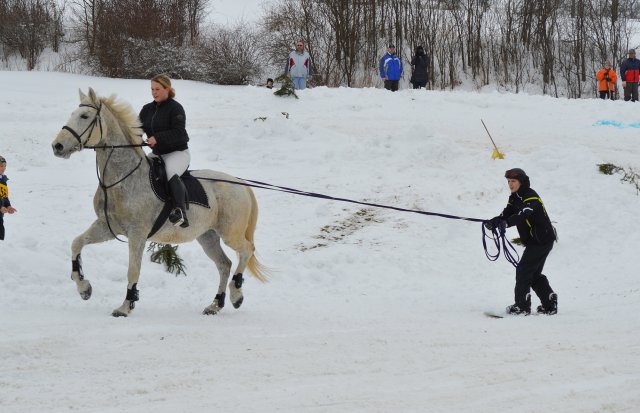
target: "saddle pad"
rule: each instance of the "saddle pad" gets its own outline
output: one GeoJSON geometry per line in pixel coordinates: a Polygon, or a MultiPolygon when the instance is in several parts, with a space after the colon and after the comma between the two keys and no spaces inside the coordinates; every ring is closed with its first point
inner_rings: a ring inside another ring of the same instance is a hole
{"type": "MultiPolygon", "coordinates": [[[[187,171],[180,177],[185,185],[187,192],[186,200],[188,204],[193,204],[202,206],[208,208],[210,208],[208,197],[200,181],[191,175],[189,170],[187,171]]],[[[151,186],[157,198],[165,203],[168,202],[168,191],[166,187],[166,180],[163,176],[162,179],[157,179],[153,168],[150,168],[149,177],[151,186]]]]}

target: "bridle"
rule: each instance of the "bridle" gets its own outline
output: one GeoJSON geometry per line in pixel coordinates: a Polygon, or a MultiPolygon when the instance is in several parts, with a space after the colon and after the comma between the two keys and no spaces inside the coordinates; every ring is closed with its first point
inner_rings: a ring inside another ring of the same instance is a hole
{"type": "Polygon", "coordinates": [[[96,173],[100,187],[103,191],[104,197],[104,212],[107,225],[112,235],[120,242],[127,242],[117,237],[110,224],[107,212],[107,207],[108,195],[107,190],[117,185],[125,180],[133,174],[141,165],[143,158],[149,160],[146,156],[140,158],[138,164],[128,173],[124,177],[109,185],[105,184],[102,178],[105,174],[107,166],[114,150],[120,148],[132,148],[148,146],[147,143],[138,144],[116,145],[110,145],[90,146],[86,145],[92,134],[97,124],[100,130],[100,142],[102,141],[103,135],[103,131],[100,113],[103,105],[97,106],[89,104],[80,104],[79,107],[89,107],[96,110],[96,115],[93,120],[82,133],[78,133],[67,125],[63,125],[62,129],[66,130],[72,134],[80,144],[81,148],[94,149],[111,149],[105,163],[101,174],[99,170],[98,160],[96,156],[96,173]],[[82,140],[82,136],[89,131],[87,139],[83,144],[82,140]]]}
{"type": "Polygon", "coordinates": [[[74,130],[65,124],[62,129],[71,133],[81,145],[81,149],[85,148],[90,149],[104,149],[127,148],[144,147],[149,145],[147,143],[137,144],[113,145],[88,146],[86,144],[90,138],[96,125],[98,125],[100,129],[100,139],[102,142],[103,131],[100,113],[101,112],[102,104],[98,107],[90,104],[80,104],[79,107],[89,107],[96,110],[96,116],[83,132],[79,134],[74,130]],[[83,143],[81,138],[88,130],[89,132],[87,140],[83,143]]]}
{"type": "Polygon", "coordinates": [[[83,132],[79,134],[73,129],[66,125],[61,128],[70,132],[76,139],[80,144],[82,148],[86,147],[90,149],[96,148],[94,147],[90,147],[85,145],[90,138],[97,123],[100,128],[100,135],[102,139],[103,132],[100,114],[102,105],[97,107],[93,105],[87,104],[80,104],[79,107],[88,107],[92,108],[96,110],[96,115],[92,122],[87,126],[83,132]],[[88,130],[89,133],[86,141],[83,143],[81,138],[88,130]]]}

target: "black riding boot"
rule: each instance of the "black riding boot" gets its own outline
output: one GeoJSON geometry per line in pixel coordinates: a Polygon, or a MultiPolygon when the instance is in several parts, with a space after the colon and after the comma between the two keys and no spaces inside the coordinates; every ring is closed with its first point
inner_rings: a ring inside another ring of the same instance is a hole
{"type": "Polygon", "coordinates": [[[178,226],[185,228],[189,226],[189,223],[187,218],[185,209],[186,189],[181,179],[175,174],[168,182],[170,192],[174,202],[174,207],[169,216],[170,221],[174,226],[178,226]]]}

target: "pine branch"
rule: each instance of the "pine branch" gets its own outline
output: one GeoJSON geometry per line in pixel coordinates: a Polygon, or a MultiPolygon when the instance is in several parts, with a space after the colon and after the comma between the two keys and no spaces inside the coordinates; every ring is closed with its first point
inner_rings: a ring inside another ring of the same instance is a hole
{"type": "Polygon", "coordinates": [[[598,164],[599,171],[606,175],[612,175],[616,173],[622,173],[621,181],[630,183],[634,185],[638,194],[640,194],[640,175],[633,170],[633,168],[626,169],[622,167],[619,167],[613,164],[608,163],[606,164],[598,164]]]}
{"type": "Polygon", "coordinates": [[[173,273],[177,276],[181,274],[186,275],[185,266],[183,260],[177,253],[178,246],[173,246],[169,244],[162,244],[151,242],[147,248],[147,252],[151,252],[151,261],[160,264],[164,264],[166,272],[173,273]]]}
{"type": "Polygon", "coordinates": [[[293,83],[290,78],[286,75],[282,75],[275,79],[275,80],[282,83],[280,89],[274,92],[274,95],[283,97],[288,96],[294,96],[297,100],[298,98],[295,92],[293,85],[293,83]]]}

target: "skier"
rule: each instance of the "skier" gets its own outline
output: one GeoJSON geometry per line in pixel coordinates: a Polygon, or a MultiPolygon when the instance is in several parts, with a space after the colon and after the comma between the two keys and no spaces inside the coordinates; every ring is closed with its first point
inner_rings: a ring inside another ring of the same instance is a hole
{"type": "Polygon", "coordinates": [[[525,249],[516,269],[516,282],[514,292],[516,302],[505,309],[508,314],[527,315],[531,314],[531,300],[530,289],[534,291],[541,301],[541,305],[536,308],[538,313],[552,315],[557,313],[557,295],[552,289],[547,278],[542,272],[547,257],[553,248],[553,244],[557,237],[541,198],[530,186],[530,179],[521,168],[508,169],[505,174],[511,193],[507,205],[499,216],[483,222],[484,226],[490,230],[496,229],[502,232],[508,227],[516,226],[525,249]]]}

